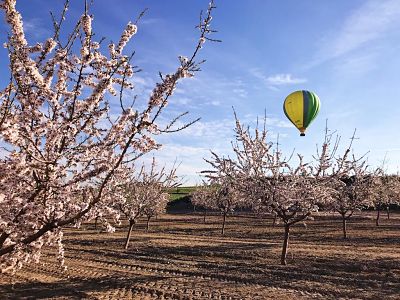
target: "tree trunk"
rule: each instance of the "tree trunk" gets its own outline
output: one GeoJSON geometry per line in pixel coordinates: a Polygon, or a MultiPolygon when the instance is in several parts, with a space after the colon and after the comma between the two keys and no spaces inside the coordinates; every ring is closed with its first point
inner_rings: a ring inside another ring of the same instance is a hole
{"type": "Polygon", "coordinates": [[[375,222],[376,220],[376,226],[379,226],[380,212],[381,209],[379,208],[381,208],[379,204],[377,207],[377,214],[375,222]]]}
{"type": "Polygon", "coordinates": [[[286,224],[285,223],[284,229],[285,227],[284,239],[282,251],[281,258],[281,265],[285,265],[287,264],[286,260],[288,248],[289,239],[289,235],[290,225],[286,224]]]}
{"type": "Polygon", "coordinates": [[[150,230],[149,229],[149,225],[151,216],[148,216],[147,218],[146,231],[150,230]]]}
{"type": "Polygon", "coordinates": [[[207,212],[205,208],[203,218],[203,222],[205,225],[206,221],[206,216],[207,212]]]}
{"type": "Polygon", "coordinates": [[[132,229],[135,223],[135,221],[133,220],[129,220],[129,227],[127,235],[125,244],[124,248],[127,249],[128,249],[129,242],[131,234],[132,229]]]}
{"type": "Polygon", "coordinates": [[[278,214],[274,213],[274,217],[272,226],[275,227],[277,219],[277,215],[278,214]]]}
{"type": "Polygon", "coordinates": [[[347,239],[347,220],[344,213],[343,215],[342,213],[342,218],[343,234],[343,238],[346,239],[347,239]]]}
{"type": "Polygon", "coordinates": [[[227,213],[225,211],[223,214],[223,222],[221,232],[222,235],[224,235],[225,228],[226,218],[227,213]]]}
{"type": "Polygon", "coordinates": [[[98,215],[95,219],[95,230],[97,230],[98,218],[99,218],[98,215]]]}

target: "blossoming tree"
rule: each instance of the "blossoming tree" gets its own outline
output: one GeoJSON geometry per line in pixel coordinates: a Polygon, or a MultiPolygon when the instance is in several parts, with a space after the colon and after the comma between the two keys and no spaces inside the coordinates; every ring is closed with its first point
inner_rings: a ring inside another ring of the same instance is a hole
{"type": "Polygon", "coordinates": [[[170,199],[169,193],[164,190],[160,195],[158,199],[152,203],[150,203],[144,207],[144,211],[143,214],[146,218],[146,230],[147,232],[150,228],[150,219],[154,217],[156,218],[160,215],[166,212],[166,210],[168,203],[170,199]]]}
{"type": "Polygon", "coordinates": [[[211,2],[206,14],[202,16],[199,25],[200,37],[192,55],[180,58],[180,65],[173,74],[162,75],[143,109],[125,102],[125,90],[134,88],[130,80],[136,70],[133,64],[133,54],[125,53],[125,46],[137,32],[137,22],[128,23],[118,42],[109,44],[107,49],[103,49],[103,43],[96,41],[91,25],[93,17],[85,10],[70,35],[60,34],[69,4],[67,0],[59,20],[54,19],[54,35],[41,44],[29,45],[25,35],[21,16],[16,7],[16,0],[0,0],[0,8],[9,27],[9,38],[5,45],[9,56],[10,82],[0,93],[0,139],[3,155],[0,160],[0,270],[12,270],[32,259],[38,259],[43,244],[57,244],[62,262],[62,226],[77,225],[80,221],[108,213],[112,206],[112,197],[104,197],[116,173],[122,166],[130,163],[140,156],[159,147],[153,135],[180,130],[174,126],[182,115],[175,118],[165,127],[160,127],[158,121],[169,101],[178,81],[183,78],[192,77],[199,68],[196,57],[210,33],[211,12],[215,6],[211,2]],[[120,105],[120,112],[110,111],[110,105],[115,103],[120,105]]]}
{"type": "Polygon", "coordinates": [[[379,226],[380,216],[382,209],[386,209],[387,215],[388,220],[389,218],[389,209],[390,205],[398,203],[399,199],[400,192],[399,187],[399,177],[396,175],[390,175],[385,172],[384,168],[380,167],[375,172],[375,177],[371,189],[370,187],[371,192],[372,204],[375,208],[377,212],[375,222],[376,226],[379,226]]]}
{"type": "Polygon", "coordinates": [[[227,215],[238,208],[243,206],[244,204],[243,198],[237,185],[240,183],[235,162],[230,159],[224,158],[220,158],[217,154],[212,152],[213,157],[209,160],[206,160],[212,168],[211,170],[203,171],[209,181],[209,192],[208,197],[205,198],[205,206],[210,209],[215,209],[220,211],[223,217],[221,230],[221,234],[224,235],[227,215]]]}
{"type": "MultiPolygon", "coordinates": [[[[281,257],[281,264],[285,265],[288,250],[290,229],[293,225],[311,218],[313,213],[317,212],[322,207],[328,207],[334,200],[334,207],[340,200],[340,204],[349,199],[345,193],[341,193],[342,189],[347,191],[343,178],[356,175],[361,183],[365,178],[358,175],[364,169],[357,164],[361,161],[350,157],[350,151],[354,137],[342,156],[335,157],[339,143],[339,138],[333,139],[333,134],[326,129],[324,141],[320,150],[314,158],[314,163],[305,162],[302,155],[298,155],[298,162],[293,161],[292,156],[286,158],[279,149],[279,142],[273,143],[268,141],[269,135],[265,125],[262,129],[258,125],[252,134],[249,128],[240,123],[235,113],[236,125],[235,131],[236,137],[232,144],[235,155],[234,159],[230,159],[228,165],[217,156],[214,160],[215,175],[225,174],[226,165],[230,166],[229,173],[234,179],[235,187],[242,198],[250,199],[251,206],[255,211],[273,212],[284,225],[284,236],[281,257]]],[[[366,190],[357,188],[358,194],[366,190]]],[[[225,177],[219,175],[220,179],[225,177]]]]}
{"type": "Polygon", "coordinates": [[[128,220],[129,226],[125,244],[125,249],[128,249],[132,229],[136,222],[138,217],[145,216],[148,218],[147,226],[151,217],[161,213],[166,210],[165,209],[169,199],[168,189],[177,185],[176,169],[172,168],[170,172],[166,172],[164,168],[157,170],[155,160],[154,158],[150,170],[147,170],[144,164],[137,173],[133,173],[131,169],[126,170],[127,174],[116,187],[115,192],[118,196],[119,200],[116,206],[128,220]]]}
{"type": "Polygon", "coordinates": [[[199,186],[198,185],[192,193],[191,191],[190,197],[192,205],[196,208],[200,208],[204,210],[203,215],[203,223],[206,223],[207,210],[210,209],[214,209],[214,207],[211,207],[210,200],[213,196],[212,195],[213,191],[211,186],[210,186],[205,182],[203,182],[203,184],[199,186]]]}

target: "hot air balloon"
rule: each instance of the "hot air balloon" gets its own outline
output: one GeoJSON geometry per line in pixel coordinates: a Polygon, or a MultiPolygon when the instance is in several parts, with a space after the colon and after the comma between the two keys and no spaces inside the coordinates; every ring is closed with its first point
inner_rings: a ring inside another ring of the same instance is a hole
{"type": "Polygon", "coordinates": [[[299,90],[301,91],[296,91],[287,96],[284,102],[283,109],[286,116],[298,129],[300,132],[300,136],[305,136],[305,132],[307,128],[317,115],[319,111],[320,107],[320,102],[319,97],[314,93],[309,91],[303,90],[299,90]]]}

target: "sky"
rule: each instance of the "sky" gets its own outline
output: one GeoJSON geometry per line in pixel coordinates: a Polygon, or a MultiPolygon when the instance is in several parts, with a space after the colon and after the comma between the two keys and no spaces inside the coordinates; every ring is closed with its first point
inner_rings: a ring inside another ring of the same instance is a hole
{"type": "MultiPolygon", "coordinates": [[[[234,125],[233,106],[241,122],[251,126],[266,113],[270,140],[275,141],[278,135],[281,148],[285,153],[298,152],[310,160],[318,145],[322,144],[326,120],[330,130],[335,131],[341,136],[341,146],[346,147],[355,129],[357,139],[354,144],[354,152],[358,155],[368,154],[370,166],[378,166],[386,156],[388,172],[397,172],[400,167],[400,137],[399,133],[400,97],[399,73],[400,63],[400,1],[396,0],[319,0],[280,0],[253,0],[247,1],[217,0],[211,27],[219,31],[212,37],[223,41],[219,43],[206,42],[197,59],[207,59],[201,70],[194,78],[181,80],[163,117],[165,121],[180,112],[190,111],[187,121],[201,117],[200,121],[180,133],[157,136],[157,141],[163,144],[162,149],[147,156],[148,161],[154,155],[161,165],[171,166],[175,160],[179,163],[178,174],[183,177],[184,186],[202,183],[198,172],[210,168],[203,158],[211,158],[210,149],[222,156],[232,155],[230,142],[234,137],[234,125]],[[315,92],[321,100],[321,110],[303,138],[298,132],[285,117],[282,107],[285,97],[293,91],[303,89],[315,92]]],[[[115,1],[95,0],[91,8],[94,19],[93,29],[99,38],[106,37],[106,41],[117,41],[127,22],[136,18],[144,9],[148,9],[138,26],[138,33],[129,45],[127,50],[136,52],[134,62],[143,70],[132,79],[136,85],[135,93],[139,99],[146,100],[158,79],[158,72],[171,73],[179,66],[178,55],[191,55],[198,39],[198,31],[194,28],[198,21],[200,11],[206,9],[208,2],[201,0],[121,0],[115,1]]],[[[45,40],[51,33],[51,21],[49,11],[60,12],[64,1],[31,0],[18,2],[17,6],[23,16],[24,26],[30,42],[45,40]]],[[[68,13],[65,30],[69,29],[82,13],[83,1],[71,1],[72,5],[68,13]]],[[[3,87],[8,77],[6,51],[0,49],[0,71],[7,76],[0,76],[0,83],[3,87]]],[[[0,28],[1,43],[5,42],[7,29],[2,21],[0,28]]]]}

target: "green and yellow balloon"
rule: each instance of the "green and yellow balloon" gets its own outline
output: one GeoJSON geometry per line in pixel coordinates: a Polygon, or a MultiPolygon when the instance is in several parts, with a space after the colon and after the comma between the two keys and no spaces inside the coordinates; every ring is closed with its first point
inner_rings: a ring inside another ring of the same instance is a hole
{"type": "Polygon", "coordinates": [[[319,111],[320,107],[320,102],[319,97],[314,93],[309,91],[303,90],[299,90],[301,91],[296,91],[287,96],[284,102],[283,109],[286,116],[297,128],[300,132],[300,136],[305,136],[305,132],[307,128],[317,115],[319,111]]]}

